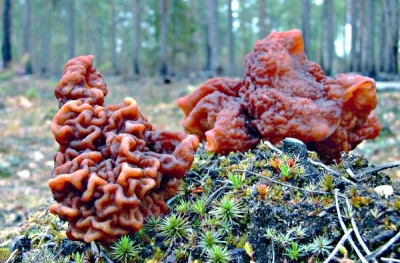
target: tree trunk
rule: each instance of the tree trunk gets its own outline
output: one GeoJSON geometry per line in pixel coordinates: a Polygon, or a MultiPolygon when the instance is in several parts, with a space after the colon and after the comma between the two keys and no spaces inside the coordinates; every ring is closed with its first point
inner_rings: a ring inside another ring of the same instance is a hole
{"type": "Polygon", "coordinates": [[[75,1],[74,0],[70,0],[68,1],[67,2],[67,17],[68,17],[67,21],[67,25],[68,45],[68,52],[69,58],[71,58],[75,57],[75,9],[74,5],[75,1]]]}
{"type": "Polygon", "coordinates": [[[222,70],[220,54],[218,24],[219,26],[218,19],[218,4],[217,0],[207,0],[207,17],[208,25],[207,29],[208,33],[208,45],[210,49],[211,61],[211,71],[212,75],[216,74],[217,75],[222,75],[222,70]]]}
{"type": "Polygon", "coordinates": [[[167,18],[168,13],[167,0],[159,0],[160,10],[160,63],[160,73],[161,77],[165,78],[168,74],[168,56],[167,51],[168,53],[167,34],[167,18]]]}
{"type": "Polygon", "coordinates": [[[258,14],[259,15],[258,17],[259,35],[258,34],[259,39],[261,39],[265,38],[267,34],[266,29],[266,9],[265,0],[259,0],[258,2],[259,4],[258,9],[259,7],[258,14]]]}
{"type": "Polygon", "coordinates": [[[323,5],[323,22],[322,20],[323,25],[322,42],[322,61],[321,65],[327,76],[332,74],[333,51],[334,35],[333,27],[334,29],[333,21],[333,17],[334,9],[333,0],[324,0],[323,5]]]}
{"type": "Polygon", "coordinates": [[[132,2],[132,6],[133,26],[133,52],[132,71],[133,75],[139,76],[140,72],[139,63],[139,59],[140,39],[140,0],[133,0],[132,2]]]}
{"type": "Polygon", "coordinates": [[[398,47],[397,47],[399,39],[399,27],[398,22],[399,24],[398,14],[399,16],[398,9],[399,7],[398,0],[383,0],[384,19],[386,32],[386,37],[384,53],[384,62],[383,69],[385,73],[397,74],[398,70],[397,60],[398,54],[398,47]]]}
{"type": "Polygon", "coordinates": [[[362,63],[362,71],[367,75],[371,77],[375,77],[376,72],[375,71],[374,47],[374,42],[373,35],[374,37],[375,11],[375,0],[365,0],[365,7],[364,20],[363,40],[362,63]]]}
{"type": "Polygon", "coordinates": [[[40,23],[47,26],[40,31],[40,65],[39,63],[40,71],[40,75],[43,77],[49,77],[51,62],[51,56],[52,30],[52,26],[53,10],[51,1],[47,1],[42,5],[43,13],[49,15],[41,15],[39,18],[40,23]]]}
{"type": "Polygon", "coordinates": [[[304,47],[306,54],[310,55],[311,54],[310,49],[310,19],[311,21],[310,14],[310,9],[311,5],[310,4],[310,0],[302,0],[302,24],[301,24],[303,39],[304,43],[304,47]]]}
{"type": "Polygon", "coordinates": [[[23,29],[24,34],[23,43],[23,52],[25,57],[26,55],[25,70],[25,74],[32,74],[33,70],[32,69],[31,56],[32,58],[31,45],[31,0],[25,0],[24,7],[23,29]]]}
{"type": "Polygon", "coordinates": [[[4,0],[3,5],[3,41],[2,45],[3,67],[5,68],[9,68],[12,60],[11,49],[11,11],[12,7],[11,4],[11,0],[4,0]]]}
{"type": "Polygon", "coordinates": [[[115,75],[119,75],[119,68],[117,54],[117,23],[116,19],[115,2],[114,0],[109,0],[110,5],[111,17],[111,29],[110,27],[111,33],[111,61],[113,72],[115,75]]]}
{"type": "Polygon", "coordinates": [[[227,28],[228,32],[228,69],[229,73],[227,73],[231,76],[235,76],[235,55],[234,44],[233,25],[232,6],[232,0],[227,0],[227,7],[228,24],[227,28]]]}
{"type": "Polygon", "coordinates": [[[359,22],[360,4],[361,2],[358,0],[351,0],[351,41],[350,62],[350,71],[357,72],[361,71],[360,64],[360,55],[361,49],[360,51],[359,30],[359,22]]]}

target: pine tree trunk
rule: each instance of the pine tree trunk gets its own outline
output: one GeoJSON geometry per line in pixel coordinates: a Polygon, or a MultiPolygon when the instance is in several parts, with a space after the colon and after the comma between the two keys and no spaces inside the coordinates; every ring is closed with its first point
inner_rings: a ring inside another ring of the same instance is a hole
{"type": "Polygon", "coordinates": [[[39,67],[40,65],[40,75],[43,77],[49,77],[51,61],[51,54],[52,32],[52,13],[53,15],[52,2],[47,0],[42,7],[44,9],[44,13],[49,15],[44,15],[40,16],[39,20],[42,24],[47,26],[40,31],[40,60],[39,67]]]}
{"type": "Polygon", "coordinates": [[[397,63],[398,53],[398,47],[397,47],[399,39],[399,17],[398,19],[399,13],[398,9],[399,5],[398,0],[383,0],[384,19],[386,31],[385,37],[386,36],[384,55],[384,61],[383,70],[385,73],[394,74],[398,73],[398,67],[397,63]]]}
{"type": "Polygon", "coordinates": [[[74,6],[75,0],[71,0],[67,1],[67,17],[68,17],[67,22],[67,26],[68,44],[68,52],[69,58],[71,58],[75,57],[75,8],[74,6]]]}
{"type": "Polygon", "coordinates": [[[212,75],[216,74],[217,75],[221,75],[223,70],[222,69],[220,56],[219,39],[218,24],[219,26],[218,19],[218,4],[217,0],[207,0],[207,11],[208,9],[207,15],[208,25],[207,29],[208,33],[208,45],[210,49],[210,53],[211,67],[212,75]]]}
{"type": "Polygon", "coordinates": [[[333,17],[334,9],[333,0],[324,0],[323,5],[323,31],[322,38],[323,36],[322,45],[322,61],[321,65],[327,75],[332,75],[333,50],[334,33],[333,30],[334,27],[333,22],[333,17]]]}
{"type": "Polygon", "coordinates": [[[232,6],[232,0],[227,0],[227,6],[228,28],[228,69],[229,73],[227,73],[231,76],[235,76],[235,55],[234,44],[233,25],[232,6]]]}
{"type": "Polygon", "coordinates": [[[310,4],[310,0],[302,0],[302,22],[301,26],[302,30],[302,34],[304,43],[304,47],[306,54],[310,55],[311,54],[310,49],[310,10],[311,6],[310,4]]]}
{"type": "Polygon", "coordinates": [[[23,30],[24,34],[23,43],[23,47],[24,57],[25,55],[27,60],[25,63],[25,74],[32,74],[33,70],[32,69],[32,64],[31,60],[32,56],[31,47],[31,26],[30,28],[31,22],[31,0],[25,0],[24,7],[23,30]]]}
{"type": "Polygon", "coordinates": [[[168,56],[167,51],[168,53],[167,34],[167,15],[168,9],[167,4],[167,0],[159,0],[160,10],[161,14],[160,15],[160,73],[161,77],[165,78],[168,74],[168,56]]]}
{"type": "Polygon", "coordinates": [[[2,45],[3,67],[5,68],[9,68],[12,60],[11,49],[11,8],[12,10],[11,0],[4,0],[3,5],[3,41],[2,45]]]}
{"type": "Polygon", "coordinates": [[[351,0],[351,42],[350,63],[350,71],[357,72],[361,71],[360,64],[360,53],[359,28],[358,24],[359,20],[360,6],[360,1],[358,0],[351,0]]]}
{"type": "Polygon", "coordinates": [[[110,5],[111,17],[111,61],[113,72],[115,75],[119,75],[119,68],[117,54],[117,23],[116,19],[115,2],[114,0],[109,0],[110,5]]]}
{"type": "Polygon", "coordinates": [[[365,7],[364,20],[363,41],[362,64],[362,71],[367,75],[374,78],[376,74],[375,70],[374,47],[374,43],[373,38],[374,34],[375,14],[375,0],[365,0],[365,7]]]}
{"type": "Polygon", "coordinates": [[[132,6],[133,26],[133,52],[132,71],[133,75],[139,76],[138,75],[140,74],[139,61],[140,38],[140,0],[132,0],[132,6]]]}
{"type": "Polygon", "coordinates": [[[266,9],[265,0],[258,0],[259,5],[258,6],[259,10],[258,11],[258,21],[259,31],[258,38],[261,39],[265,38],[267,34],[266,29],[266,9]]]}

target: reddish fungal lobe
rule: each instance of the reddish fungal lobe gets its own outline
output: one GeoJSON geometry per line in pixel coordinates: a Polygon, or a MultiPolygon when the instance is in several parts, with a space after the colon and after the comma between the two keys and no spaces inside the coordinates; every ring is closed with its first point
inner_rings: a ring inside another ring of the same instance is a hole
{"type": "Polygon", "coordinates": [[[202,140],[206,140],[206,148],[211,151],[227,154],[231,151],[245,151],[256,146],[261,139],[276,143],[289,136],[302,140],[312,150],[316,150],[324,161],[340,160],[341,151],[348,152],[364,140],[376,138],[382,126],[372,111],[377,105],[375,80],[354,74],[341,74],[333,78],[327,77],[320,66],[307,60],[300,31],[292,30],[285,32],[273,32],[265,38],[256,42],[253,50],[245,57],[246,69],[242,81],[219,78],[211,79],[191,94],[178,100],[178,105],[183,111],[185,115],[183,126],[187,132],[197,135],[202,140]]]}
{"type": "Polygon", "coordinates": [[[156,131],[139,110],[136,101],[127,97],[121,105],[103,105],[107,89],[100,73],[92,67],[93,56],[88,55],[75,58],[68,61],[64,70],[64,74],[55,91],[60,107],[52,122],[51,128],[56,140],[60,146],[55,156],[55,166],[52,176],[48,183],[56,202],[50,206],[50,211],[58,215],[70,224],[66,234],[71,240],[98,241],[107,243],[115,241],[118,237],[140,230],[146,217],[152,215],[156,216],[167,213],[166,200],[175,195],[182,178],[193,162],[195,151],[198,145],[198,137],[180,132],[156,131]]]}

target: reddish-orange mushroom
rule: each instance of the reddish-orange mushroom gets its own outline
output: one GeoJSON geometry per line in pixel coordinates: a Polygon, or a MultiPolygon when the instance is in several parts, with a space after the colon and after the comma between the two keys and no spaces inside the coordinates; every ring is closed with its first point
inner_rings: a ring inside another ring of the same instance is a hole
{"type": "Polygon", "coordinates": [[[107,93],[107,89],[100,73],[92,65],[94,56],[82,56],[69,60],[65,67],[64,74],[55,91],[56,96],[59,100],[60,109],[53,119],[51,128],[56,140],[60,146],[55,156],[55,167],[51,178],[48,183],[57,202],[50,206],[50,211],[58,215],[70,224],[66,235],[73,240],[111,242],[123,235],[140,230],[146,217],[150,215],[158,216],[167,212],[166,200],[175,195],[182,178],[193,162],[195,151],[198,145],[198,137],[181,132],[157,131],[140,112],[135,99],[126,98],[123,104],[104,106],[104,98],[107,93]]]}
{"type": "Polygon", "coordinates": [[[366,139],[374,139],[382,127],[372,111],[377,105],[375,83],[373,79],[353,74],[342,74],[332,78],[326,76],[320,66],[307,60],[300,31],[293,30],[285,32],[274,32],[265,38],[256,42],[253,50],[246,57],[246,68],[243,80],[239,81],[219,78],[210,80],[191,94],[178,100],[178,106],[184,111],[185,117],[183,126],[187,132],[197,135],[202,140],[206,140],[206,149],[219,153],[227,153],[231,151],[245,151],[253,147],[262,139],[275,143],[282,141],[285,137],[292,137],[302,140],[312,149],[317,151],[324,160],[340,159],[341,151],[347,152],[366,139]]]}

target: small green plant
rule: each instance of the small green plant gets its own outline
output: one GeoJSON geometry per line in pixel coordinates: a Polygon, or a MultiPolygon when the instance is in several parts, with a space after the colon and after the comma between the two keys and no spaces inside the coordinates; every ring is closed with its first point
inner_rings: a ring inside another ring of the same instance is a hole
{"type": "Polygon", "coordinates": [[[229,184],[231,184],[234,190],[239,190],[243,185],[245,181],[245,174],[240,175],[236,173],[228,173],[227,176],[229,180],[228,179],[229,184]]]}
{"type": "Polygon", "coordinates": [[[11,254],[8,248],[9,247],[1,247],[0,250],[0,262],[6,262],[9,257],[11,254]]]}
{"type": "Polygon", "coordinates": [[[229,196],[224,196],[221,200],[217,201],[214,205],[213,210],[210,211],[210,213],[220,220],[231,223],[235,223],[234,221],[243,217],[244,215],[244,208],[240,202],[233,198],[227,197],[229,196]]]}
{"type": "Polygon", "coordinates": [[[300,225],[298,226],[294,228],[293,227],[292,233],[293,237],[297,240],[303,239],[305,237],[307,230],[307,228],[304,228],[300,225]]]}
{"type": "Polygon", "coordinates": [[[226,247],[218,246],[220,245],[216,245],[211,248],[206,250],[206,255],[207,261],[205,262],[214,263],[227,263],[231,262],[232,259],[231,254],[227,249],[226,247]]]}
{"type": "Polygon", "coordinates": [[[190,209],[190,204],[189,202],[182,199],[181,200],[180,198],[179,203],[176,208],[176,211],[179,213],[186,214],[190,209]]]}
{"type": "Polygon", "coordinates": [[[164,237],[166,240],[174,242],[175,241],[179,238],[185,238],[188,234],[188,230],[189,224],[187,220],[187,219],[180,215],[177,215],[173,213],[165,217],[162,221],[160,227],[160,235],[164,237]]]}
{"type": "Polygon", "coordinates": [[[330,250],[334,247],[330,245],[332,242],[333,241],[324,236],[320,236],[315,238],[314,238],[313,242],[309,245],[309,251],[318,255],[325,255],[330,253],[330,250]]]}
{"type": "Polygon", "coordinates": [[[291,236],[291,232],[285,233],[286,234],[279,232],[275,237],[275,241],[283,247],[287,247],[293,240],[293,237],[291,236]]]}
{"type": "Polygon", "coordinates": [[[351,204],[348,205],[350,206],[346,206],[344,207],[342,217],[348,220],[352,220],[351,219],[353,216],[355,212],[351,204]]]}
{"type": "Polygon", "coordinates": [[[331,174],[327,173],[328,174],[325,174],[323,178],[320,182],[321,187],[325,190],[325,191],[330,192],[334,189],[334,183],[333,176],[331,174]]]}
{"type": "Polygon", "coordinates": [[[205,198],[199,198],[194,202],[192,203],[191,207],[191,211],[192,211],[200,216],[200,218],[203,218],[206,212],[205,198]]]}
{"type": "Polygon", "coordinates": [[[161,217],[152,215],[150,215],[147,219],[145,225],[145,227],[148,233],[156,232],[159,226],[161,221],[161,217]]]}
{"type": "Polygon", "coordinates": [[[302,165],[298,164],[294,166],[293,171],[295,174],[296,179],[297,177],[302,178],[306,173],[306,168],[302,165]]]}
{"type": "Polygon", "coordinates": [[[72,257],[72,259],[73,259],[75,263],[83,263],[84,261],[84,255],[80,253],[74,253],[72,257]]]}
{"type": "Polygon", "coordinates": [[[284,161],[279,164],[279,168],[282,180],[287,180],[291,179],[291,166],[286,162],[284,161]]]}
{"type": "Polygon", "coordinates": [[[146,228],[144,227],[142,228],[134,234],[135,238],[140,240],[141,241],[145,243],[149,243],[150,242],[150,238],[146,228]]]}
{"type": "Polygon", "coordinates": [[[210,249],[214,246],[222,243],[224,242],[220,240],[221,235],[217,232],[215,231],[209,230],[204,233],[201,233],[198,245],[201,248],[204,250],[210,249]]]}
{"type": "Polygon", "coordinates": [[[300,245],[300,248],[297,242],[291,242],[291,245],[286,247],[284,255],[288,257],[291,260],[298,260],[298,258],[304,255],[303,250],[303,249],[300,245]]]}
{"type": "Polygon", "coordinates": [[[111,256],[112,258],[125,263],[132,262],[132,261],[137,255],[140,251],[140,246],[134,243],[129,236],[123,236],[111,246],[111,251],[112,249],[111,256]]]}
{"type": "Polygon", "coordinates": [[[268,227],[266,230],[265,236],[269,239],[275,239],[276,237],[276,229],[268,227]]]}

